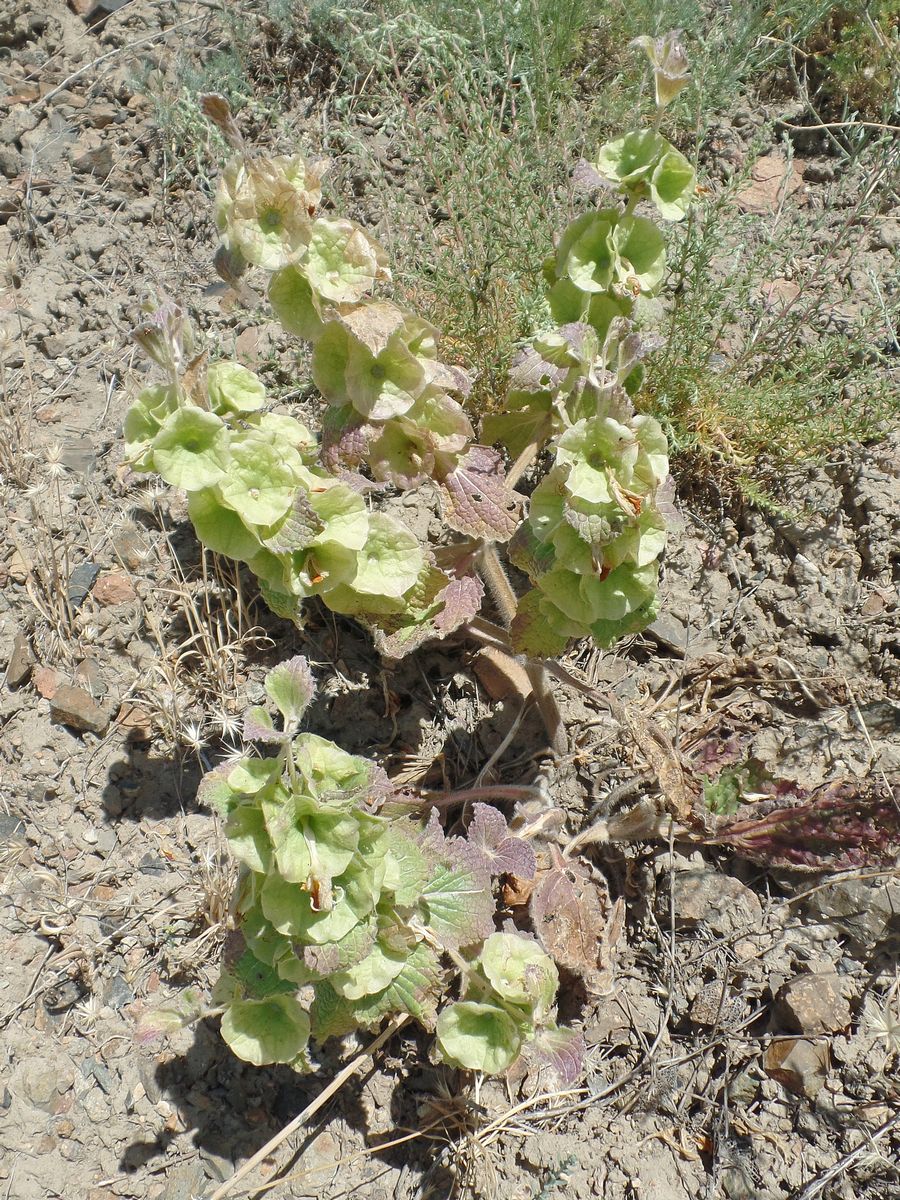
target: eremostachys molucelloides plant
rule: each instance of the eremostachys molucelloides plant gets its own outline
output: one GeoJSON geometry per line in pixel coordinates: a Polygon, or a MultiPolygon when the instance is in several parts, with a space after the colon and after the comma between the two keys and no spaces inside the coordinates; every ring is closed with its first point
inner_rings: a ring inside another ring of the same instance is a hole
{"type": "Polygon", "coordinates": [[[464,406],[470,380],[464,368],[442,362],[434,326],[381,294],[391,283],[386,254],[364,228],[347,218],[320,212],[323,164],[294,157],[265,157],[247,148],[224,100],[205,96],[203,106],[236,152],[221,178],[214,211],[223,240],[216,263],[233,282],[251,268],[264,272],[273,312],[286,331],[312,344],[312,377],[325,403],[319,439],[289,413],[272,410],[263,381],[237,361],[211,362],[196,353],[185,312],[171,303],[158,310],[136,336],[167,376],[141,392],[126,420],[127,454],[135,470],[155,471],[188,493],[188,510],[198,536],[210,549],[247,563],[273,610],[300,623],[303,601],[312,596],[369,626],[383,652],[394,657],[460,628],[480,610],[484,592],[479,573],[489,580],[514,652],[538,659],[558,656],[574,638],[591,637],[603,647],[653,620],[666,525],[656,499],[667,474],[667,444],[657,421],[632,409],[643,378],[643,358],[660,343],[646,325],[666,275],[665,239],[648,210],[669,221],[683,217],[695,192],[695,171],[658,130],[665,107],[687,80],[685,57],[676,36],[639,40],[654,65],[657,116],[650,128],[633,131],[601,147],[593,164],[598,184],[612,185],[622,200],[582,214],[568,226],[545,266],[548,325],[524,347],[513,366],[503,413],[484,418],[480,445],[464,406]],[[386,490],[413,491],[436,484],[447,534],[441,547],[424,543],[376,500],[386,490]],[[520,597],[508,586],[498,551],[501,545],[534,585],[520,597]],[[549,463],[527,505],[514,486],[535,460],[549,463]],[[514,461],[507,472],[497,445],[504,446],[514,461]]]}
{"type": "MultiPolygon", "coordinates": [[[[202,105],[236,153],[221,178],[216,204],[220,273],[236,283],[251,269],[265,273],[271,308],[286,331],[312,344],[311,374],[325,404],[320,438],[289,413],[272,410],[263,381],[237,361],[207,362],[180,307],[164,304],[136,334],[165,377],[142,391],[126,419],[127,456],[135,470],[153,471],[188,493],[188,513],[203,544],[248,565],[273,610],[300,623],[303,602],[311,596],[369,626],[383,652],[395,657],[468,624],[480,610],[487,579],[502,622],[494,637],[527,662],[555,748],[566,740],[540,665],[585,636],[604,646],[653,620],[666,528],[657,500],[668,470],[666,441],[656,420],[634,410],[648,352],[659,343],[646,327],[666,274],[665,240],[650,211],[667,221],[683,218],[695,191],[694,169],[658,130],[665,107],[688,79],[677,36],[638,40],[654,64],[656,120],[601,147],[592,168],[620,197],[574,219],[546,263],[546,325],[523,347],[512,367],[504,412],[484,418],[480,445],[465,407],[470,381],[464,368],[441,361],[437,329],[387,296],[391,275],[384,250],[355,221],[320,211],[322,165],[300,157],[266,157],[246,147],[225,101],[205,96],[202,105]],[[424,543],[377,502],[387,489],[416,493],[426,482],[439,496],[447,533],[440,546],[424,543]],[[521,598],[510,584],[499,548],[532,582],[521,598]],[[536,463],[541,473],[528,503],[514,486],[536,463]]],[[[270,750],[264,758],[249,752],[206,776],[201,795],[218,813],[243,871],[234,904],[236,927],[213,1003],[233,1051],[252,1062],[309,1065],[308,1044],[407,1013],[435,1031],[438,1055],[451,1064],[494,1073],[544,1057],[569,1077],[579,1041],[555,1025],[556,964],[539,940],[512,927],[498,929],[494,884],[499,875],[534,876],[536,859],[526,832],[512,833],[499,810],[476,803],[464,836],[447,837],[433,812],[427,822],[397,796],[380,767],[300,728],[314,688],[305,660],[292,659],[266,676],[266,692],[279,717],[260,707],[247,713],[244,738],[270,750]]],[[[205,1012],[193,996],[148,1020],[148,1033],[205,1012]]]]}

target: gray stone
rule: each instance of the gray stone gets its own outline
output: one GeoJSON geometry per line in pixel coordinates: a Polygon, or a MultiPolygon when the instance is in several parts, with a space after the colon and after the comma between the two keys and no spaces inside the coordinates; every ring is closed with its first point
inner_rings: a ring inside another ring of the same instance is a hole
{"type": "Polygon", "coordinates": [[[755,893],[737,879],[708,870],[694,870],[677,873],[674,878],[676,928],[692,928],[702,923],[721,936],[745,933],[757,928],[762,915],[761,903],[755,893]]]}
{"type": "Polygon", "coordinates": [[[115,975],[108,983],[104,990],[103,997],[104,1003],[108,1005],[115,1010],[119,1010],[134,1001],[134,994],[132,989],[125,979],[120,975],[115,975]]]}
{"type": "Polygon", "coordinates": [[[895,953],[900,951],[900,879],[891,879],[884,883],[852,878],[833,883],[814,892],[807,902],[806,911],[826,922],[847,939],[857,952],[867,953],[883,943],[893,943],[895,953]]]}
{"type": "Polygon", "coordinates": [[[27,638],[24,633],[18,632],[14,638],[13,645],[6,671],[6,685],[12,689],[20,687],[30,676],[35,659],[27,638]]]}

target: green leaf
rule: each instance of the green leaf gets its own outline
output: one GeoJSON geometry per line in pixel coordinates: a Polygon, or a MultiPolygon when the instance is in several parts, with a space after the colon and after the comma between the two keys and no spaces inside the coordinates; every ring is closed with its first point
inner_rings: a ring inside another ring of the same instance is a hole
{"type": "Polygon", "coordinates": [[[429,871],[429,865],[425,855],[414,840],[414,827],[408,822],[392,822],[386,827],[380,843],[385,853],[385,872],[383,884],[384,890],[393,892],[394,902],[401,906],[412,905],[418,900],[429,871]]]}
{"type": "Polygon", "coordinates": [[[355,1001],[367,996],[383,991],[392,983],[405,967],[407,957],[405,953],[388,952],[382,945],[377,943],[370,954],[360,962],[331,976],[330,982],[336,991],[350,1001],[355,1001]]]}
{"type": "Polygon", "coordinates": [[[472,944],[485,938],[493,929],[494,904],[489,876],[465,867],[455,867],[440,865],[421,890],[421,899],[425,906],[427,924],[441,943],[451,949],[472,944]]]}
{"type": "Polygon", "coordinates": [[[687,159],[677,150],[670,148],[659,163],[651,178],[650,185],[651,198],[662,216],[667,220],[678,221],[685,216],[696,192],[696,176],[693,168],[687,159]]]}
{"type": "Polygon", "coordinates": [[[302,268],[295,266],[288,266],[277,272],[271,278],[268,290],[269,301],[278,320],[287,331],[304,340],[314,342],[319,338],[325,327],[319,300],[302,268]]]}
{"type": "Polygon", "coordinates": [[[583,292],[590,293],[605,292],[612,282],[615,258],[612,236],[620,217],[616,209],[606,209],[586,213],[574,220],[566,229],[561,239],[556,256],[556,270],[559,278],[566,278],[583,292]]]}
{"type": "Polygon", "coordinates": [[[303,265],[304,271],[314,292],[325,299],[339,303],[356,303],[373,288],[377,280],[391,278],[385,253],[360,225],[345,218],[328,219],[320,217],[312,226],[308,250],[303,265]]]}
{"type": "Polygon", "coordinates": [[[247,527],[235,511],[222,505],[216,488],[205,488],[188,494],[188,514],[199,539],[206,547],[214,552],[239,561],[248,561],[261,550],[259,539],[247,527]]]}
{"type": "Polygon", "coordinates": [[[568,625],[561,613],[556,617],[539,590],[533,587],[519,599],[517,611],[511,627],[512,646],[517,653],[536,658],[557,658],[564,653],[572,637],[579,635],[577,626],[570,632],[563,632],[568,625]]]}
{"type": "Polygon", "coordinates": [[[324,523],[324,527],[313,540],[313,545],[323,546],[332,542],[338,543],[342,549],[357,551],[365,547],[369,533],[369,517],[363,497],[345,484],[336,483],[321,490],[311,492],[309,497],[311,505],[318,518],[324,523]]]}
{"type": "Polygon", "coordinates": [[[264,682],[265,690],[287,724],[299,721],[309,705],[315,692],[315,683],[307,659],[302,656],[297,656],[276,666],[267,673],[264,682]]]}
{"type": "Polygon", "coordinates": [[[238,1057],[257,1066],[275,1063],[289,1063],[299,1055],[308,1042],[310,1030],[309,1016],[294,997],[286,995],[275,995],[265,999],[236,1001],[229,1005],[222,1017],[221,1030],[223,1038],[238,1057]]]}
{"type": "Polygon", "coordinates": [[[521,1031],[510,1015],[504,1010],[491,1004],[468,1001],[461,1001],[446,1006],[438,1017],[436,1029],[437,1040],[443,1059],[452,1065],[489,1074],[497,1074],[507,1069],[518,1055],[522,1042],[521,1031]]]}
{"type": "Polygon", "coordinates": [[[426,1026],[432,1021],[436,1003],[435,998],[439,993],[442,976],[437,953],[422,941],[410,952],[402,969],[384,990],[354,1002],[352,1010],[359,1025],[370,1028],[378,1024],[385,1016],[407,1012],[426,1026]]]}
{"type": "Polygon", "coordinates": [[[234,361],[215,363],[209,366],[207,373],[207,386],[209,398],[214,412],[220,415],[252,412],[264,406],[266,398],[265,387],[255,374],[239,363],[234,361]]]}
{"type": "Polygon", "coordinates": [[[225,824],[224,831],[229,842],[230,848],[235,857],[252,871],[263,873],[269,870],[272,854],[272,846],[265,825],[262,814],[256,805],[241,804],[230,812],[225,824]]]}
{"type": "Polygon", "coordinates": [[[628,191],[636,191],[641,195],[640,184],[647,184],[669,145],[661,135],[649,129],[631,132],[602,146],[594,165],[601,176],[628,191]]]}
{"type": "Polygon", "coordinates": [[[233,437],[231,443],[231,459],[227,475],[220,483],[219,490],[223,500],[245,520],[254,524],[270,526],[284,516],[290,508],[299,482],[297,468],[301,465],[298,456],[292,457],[283,446],[278,448],[265,438],[248,431],[239,438],[233,437]]]}
{"type": "Polygon", "coordinates": [[[194,407],[185,407],[173,412],[166,420],[153,440],[152,446],[154,467],[170,485],[190,491],[208,487],[222,480],[229,466],[229,436],[227,428],[219,417],[194,407]]]}
{"type": "Polygon", "coordinates": [[[615,255],[614,269],[616,278],[633,292],[637,290],[646,295],[652,295],[659,287],[664,277],[666,262],[665,243],[662,233],[653,222],[645,218],[631,216],[620,220],[610,236],[615,255]]]}
{"type": "Polygon", "coordinates": [[[282,979],[272,965],[258,958],[249,948],[229,969],[242,988],[244,999],[264,999],[271,995],[291,993],[296,990],[282,979]]]}
{"type": "Polygon", "coordinates": [[[424,555],[416,537],[397,520],[382,513],[373,513],[369,518],[368,537],[357,558],[357,570],[351,585],[354,591],[366,595],[375,595],[399,598],[415,583],[424,565],[424,555]]]}
{"type": "Polygon", "coordinates": [[[152,471],[154,467],[151,443],[167,418],[178,409],[178,389],[173,385],[157,385],[143,389],[127,413],[123,429],[126,457],[130,460],[133,469],[139,471],[152,471]]]}
{"type": "Polygon", "coordinates": [[[558,972],[552,958],[534,941],[523,934],[501,933],[493,934],[486,939],[477,960],[482,971],[494,990],[504,999],[527,1008],[540,1019],[548,1014],[553,1004],[559,982],[558,972]]]}

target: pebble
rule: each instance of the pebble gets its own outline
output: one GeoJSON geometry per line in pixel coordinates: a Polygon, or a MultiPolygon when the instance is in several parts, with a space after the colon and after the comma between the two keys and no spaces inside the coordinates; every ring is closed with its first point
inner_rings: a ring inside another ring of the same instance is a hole
{"type": "Polygon", "coordinates": [[[775,1013],[786,1031],[808,1034],[834,1033],[848,1028],[851,1022],[851,1011],[850,1000],[854,993],[852,981],[833,972],[799,974],[789,981],[778,992],[775,1013]]]}
{"type": "Polygon", "coordinates": [[[88,692],[82,688],[63,684],[57,689],[50,702],[51,719],[59,724],[63,724],[82,732],[92,732],[102,737],[109,725],[109,714],[95,702],[88,692]]]}
{"type": "Polygon", "coordinates": [[[15,636],[11,653],[7,664],[6,677],[7,686],[11,689],[17,688],[27,681],[31,674],[35,659],[26,635],[20,631],[15,636]]]}
{"type": "Polygon", "coordinates": [[[100,575],[95,584],[93,590],[94,597],[100,605],[111,606],[129,602],[135,598],[135,591],[132,583],[128,575],[120,571],[115,571],[100,575]]]}
{"type": "Polygon", "coordinates": [[[769,1076],[794,1093],[813,1099],[821,1089],[825,1081],[828,1067],[828,1050],[825,1044],[797,1038],[776,1040],[768,1046],[763,1057],[764,1068],[769,1076]]]}
{"type": "Polygon", "coordinates": [[[676,928],[692,928],[702,923],[722,936],[749,931],[756,928],[762,917],[760,900],[752,890],[735,878],[706,870],[693,870],[677,873],[674,878],[676,928]]]}

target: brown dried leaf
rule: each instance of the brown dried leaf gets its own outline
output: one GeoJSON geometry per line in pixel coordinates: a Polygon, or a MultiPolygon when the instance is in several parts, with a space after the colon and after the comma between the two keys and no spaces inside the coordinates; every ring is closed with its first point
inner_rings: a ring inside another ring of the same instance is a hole
{"type": "Polygon", "coordinates": [[[234,150],[243,150],[244,146],[243,137],[234,119],[228,100],[219,93],[199,94],[198,99],[201,112],[218,128],[228,145],[234,150]]]}
{"type": "MultiPolygon", "coordinates": [[[[607,984],[608,958],[608,928],[612,913],[607,890],[592,879],[585,868],[575,861],[565,860],[556,848],[551,848],[551,867],[540,874],[531,899],[530,911],[535,931],[546,951],[562,966],[582,977],[592,989],[607,984]]],[[[620,923],[620,914],[616,911],[616,922],[620,923]]]]}

